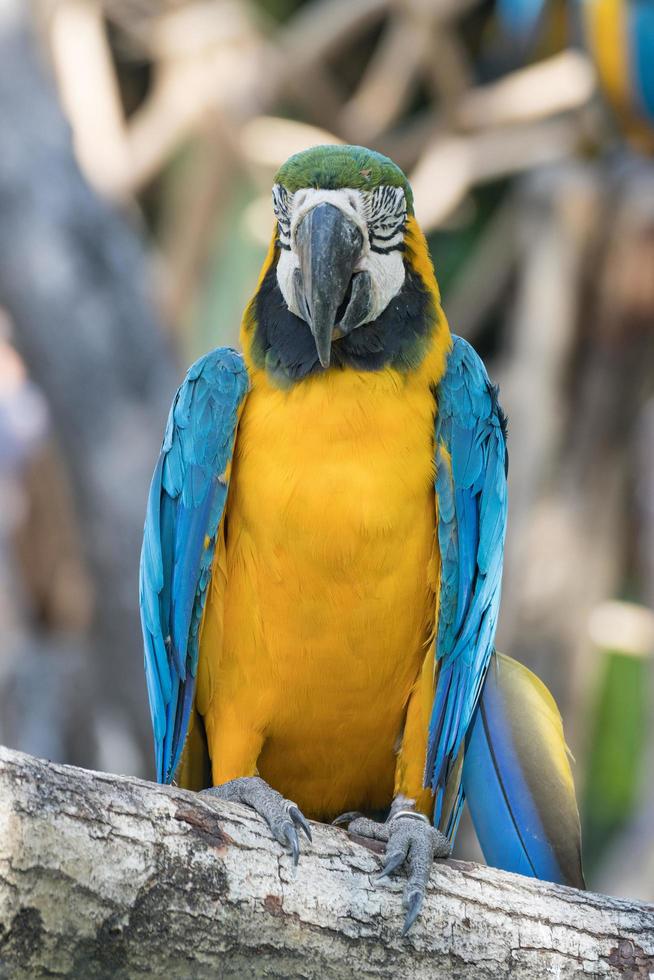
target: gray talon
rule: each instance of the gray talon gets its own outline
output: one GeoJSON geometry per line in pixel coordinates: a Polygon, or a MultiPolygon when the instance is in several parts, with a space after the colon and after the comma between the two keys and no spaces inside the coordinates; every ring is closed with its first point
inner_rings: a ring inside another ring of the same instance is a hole
{"type": "Polygon", "coordinates": [[[309,823],[300,810],[294,803],[289,809],[289,813],[294,823],[300,827],[310,841],[312,841],[312,832],[309,823]]]}
{"type": "Polygon", "coordinates": [[[415,891],[406,895],[404,905],[405,903],[406,913],[402,933],[402,937],[406,936],[420,913],[424,898],[424,891],[415,891]]]}
{"type": "Polygon", "coordinates": [[[346,826],[356,819],[364,816],[360,811],[350,811],[341,814],[332,821],[332,825],[337,827],[346,826]]]}
{"type": "Polygon", "coordinates": [[[406,856],[406,852],[397,852],[386,856],[383,868],[375,880],[378,881],[391,875],[394,871],[398,869],[405,860],[406,856]]]}
{"type": "Polygon", "coordinates": [[[414,811],[392,811],[386,823],[381,824],[359,814],[344,814],[333,822],[339,824],[348,823],[348,832],[359,836],[387,842],[383,868],[374,880],[378,882],[390,876],[404,865],[408,867],[408,877],[404,892],[404,907],[406,912],[402,935],[406,935],[419,915],[426,895],[432,865],[435,857],[449,857],[451,849],[448,839],[425,818],[414,811]]]}
{"type": "Polygon", "coordinates": [[[306,819],[294,802],[287,800],[258,776],[251,777],[239,777],[219,786],[202,791],[200,795],[206,795],[229,801],[241,803],[250,807],[265,820],[274,838],[282,845],[290,848],[294,864],[298,865],[300,849],[295,825],[299,826],[310,840],[312,839],[310,827],[306,819]]]}
{"type": "Polygon", "coordinates": [[[297,866],[299,859],[299,843],[296,829],[292,823],[285,823],[283,827],[283,834],[286,842],[291,849],[294,865],[297,866]]]}

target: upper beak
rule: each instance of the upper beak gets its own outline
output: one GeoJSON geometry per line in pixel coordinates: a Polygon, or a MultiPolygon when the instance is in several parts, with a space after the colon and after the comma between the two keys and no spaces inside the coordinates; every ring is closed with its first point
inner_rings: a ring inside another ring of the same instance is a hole
{"type": "Polygon", "coordinates": [[[325,368],[329,366],[333,333],[337,312],[344,299],[363,245],[363,236],[355,224],[337,207],[328,203],[321,203],[312,208],[302,219],[296,230],[296,248],[300,264],[302,300],[302,307],[314,338],[321,365],[325,368]]]}

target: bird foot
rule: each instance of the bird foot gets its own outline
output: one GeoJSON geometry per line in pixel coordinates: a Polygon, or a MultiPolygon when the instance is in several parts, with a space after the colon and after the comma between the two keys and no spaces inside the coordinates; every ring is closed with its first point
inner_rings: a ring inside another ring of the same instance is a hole
{"type": "Polygon", "coordinates": [[[446,858],[451,855],[451,846],[445,835],[431,825],[427,817],[411,809],[395,809],[384,824],[357,814],[345,814],[333,821],[338,825],[347,824],[348,833],[386,843],[383,868],[376,880],[380,881],[406,865],[408,872],[408,877],[404,892],[403,901],[405,916],[402,935],[406,935],[419,915],[425,897],[432,864],[435,857],[446,858]]]}
{"type": "Polygon", "coordinates": [[[221,785],[202,790],[199,795],[212,797],[227,801],[240,803],[249,806],[265,820],[274,838],[283,846],[289,848],[293,857],[294,866],[298,864],[299,856],[299,842],[296,828],[299,827],[311,842],[312,838],[310,825],[296,804],[286,799],[258,776],[237,778],[221,785]]]}

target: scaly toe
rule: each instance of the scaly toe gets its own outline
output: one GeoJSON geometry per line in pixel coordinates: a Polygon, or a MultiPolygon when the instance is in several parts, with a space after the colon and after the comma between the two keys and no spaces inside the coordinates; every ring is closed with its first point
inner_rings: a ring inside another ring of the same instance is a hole
{"type": "Polygon", "coordinates": [[[450,857],[452,852],[452,846],[448,838],[440,831],[436,828],[432,828],[434,856],[436,858],[446,859],[450,857]]]}
{"type": "Polygon", "coordinates": [[[278,792],[270,787],[260,776],[237,778],[217,787],[202,791],[205,794],[246,805],[250,807],[265,820],[273,836],[282,846],[290,849],[294,864],[298,864],[300,851],[296,825],[304,832],[308,839],[312,840],[310,825],[294,801],[287,800],[278,792]]]}
{"type": "Polygon", "coordinates": [[[353,834],[360,837],[367,838],[378,841],[387,842],[389,838],[389,825],[385,823],[380,823],[364,816],[358,816],[351,821],[347,829],[349,834],[353,834]]]}
{"type": "Polygon", "coordinates": [[[428,886],[434,856],[449,854],[450,847],[447,839],[426,820],[413,813],[397,813],[389,819],[386,825],[388,837],[384,866],[376,879],[376,882],[388,877],[406,864],[407,876],[403,900],[405,915],[402,936],[406,935],[420,914],[428,886]]]}

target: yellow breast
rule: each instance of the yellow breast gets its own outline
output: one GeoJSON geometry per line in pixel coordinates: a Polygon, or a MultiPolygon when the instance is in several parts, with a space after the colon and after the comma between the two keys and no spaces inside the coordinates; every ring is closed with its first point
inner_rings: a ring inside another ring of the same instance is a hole
{"type": "Polygon", "coordinates": [[[355,807],[381,807],[391,802],[396,746],[401,735],[408,697],[421,665],[434,617],[434,529],[433,451],[434,401],[424,376],[402,377],[395,372],[361,373],[332,371],[283,391],[271,387],[262,375],[256,380],[240,421],[227,509],[224,589],[211,591],[202,640],[198,703],[208,713],[215,751],[228,756],[242,744],[233,727],[252,726],[263,736],[258,768],[262,776],[311,815],[324,816],[355,807]]]}

